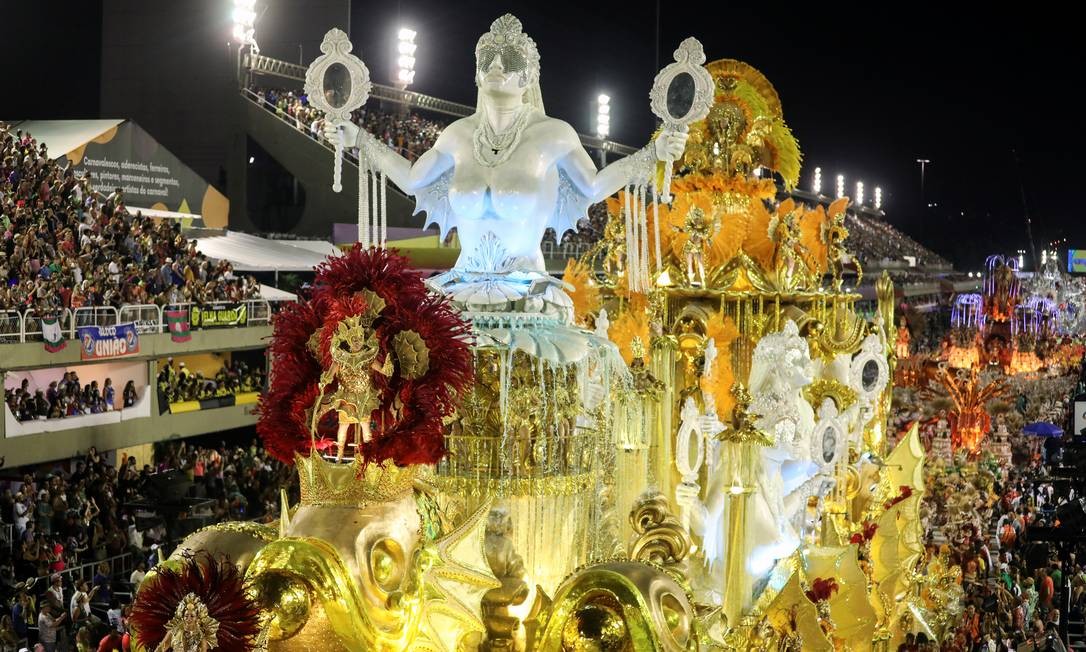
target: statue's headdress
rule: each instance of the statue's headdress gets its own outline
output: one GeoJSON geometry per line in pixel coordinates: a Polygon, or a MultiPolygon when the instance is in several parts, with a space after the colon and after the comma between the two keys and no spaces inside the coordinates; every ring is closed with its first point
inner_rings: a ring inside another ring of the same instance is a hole
{"type": "Polygon", "coordinates": [[[481,36],[476,47],[476,55],[477,65],[480,70],[486,70],[496,56],[500,54],[505,71],[522,73],[521,85],[524,86],[538,82],[540,69],[540,57],[535,42],[523,32],[521,21],[511,14],[506,14],[492,22],[490,31],[481,36]]]}

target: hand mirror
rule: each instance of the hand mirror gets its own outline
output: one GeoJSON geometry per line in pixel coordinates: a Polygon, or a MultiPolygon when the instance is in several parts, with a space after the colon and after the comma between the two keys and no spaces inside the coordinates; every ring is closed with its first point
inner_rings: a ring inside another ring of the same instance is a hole
{"type": "MultiPolygon", "coordinates": [[[[714,94],[713,78],[703,65],[706,59],[702,44],[693,36],[683,41],[674,53],[675,61],[664,68],[656,75],[650,95],[651,109],[663,122],[666,130],[687,132],[690,124],[706,117],[713,104],[714,94]]],[[[665,166],[665,174],[661,198],[666,202],[670,201],[670,184],[672,173],[672,165],[665,166]]]]}
{"type": "MultiPolygon", "coordinates": [[[[334,28],[326,33],[320,47],[322,54],[313,61],[306,72],[305,89],[309,103],[324,113],[327,121],[334,126],[349,121],[352,112],[364,105],[368,98],[372,87],[368,69],[362,61],[350,54],[353,47],[345,32],[334,28]]],[[[344,145],[341,132],[335,144],[333,187],[334,192],[341,192],[342,149],[344,145]]]]}

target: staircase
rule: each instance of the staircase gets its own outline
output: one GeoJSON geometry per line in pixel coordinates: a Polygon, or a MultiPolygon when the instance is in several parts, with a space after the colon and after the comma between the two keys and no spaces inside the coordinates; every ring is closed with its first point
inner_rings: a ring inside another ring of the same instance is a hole
{"type": "MultiPolygon", "coordinates": [[[[298,223],[288,230],[298,235],[330,238],[335,223],[352,223],[357,221],[358,178],[356,160],[344,154],[341,192],[336,193],[331,190],[333,154],[332,146],[323,140],[316,140],[307,133],[299,130],[292,118],[278,115],[257,95],[246,89],[238,95],[238,119],[244,134],[262,147],[305,188],[305,205],[298,223]]],[[[389,183],[387,193],[388,227],[421,227],[422,216],[413,216],[415,202],[389,183]]],[[[246,202],[234,205],[240,198],[246,198],[247,171],[244,164],[248,157],[244,150],[231,156],[235,166],[229,174],[232,207],[231,219],[238,217],[248,219],[246,202]]]]}

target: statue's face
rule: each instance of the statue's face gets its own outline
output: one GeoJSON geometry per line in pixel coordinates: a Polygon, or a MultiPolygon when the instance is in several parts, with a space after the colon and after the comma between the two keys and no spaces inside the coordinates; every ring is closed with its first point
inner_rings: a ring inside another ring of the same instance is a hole
{"type": "Polygon", "coordinates": [[[490,93],[522,96],[527,88],[530,74],[525,53],[512,46],[497,47],[485,46],[477,52],[476,82],[479,88],[490,93]]]}
{"type": "Polygon", "coordinates": [[[805,385],[811,382],[813,378],[813,374],[810,362],[798,348],[791,348],[786,353],[786,359],[787,363],[786,368],[789,374],[791,384],[799,386],[805,385]]]}

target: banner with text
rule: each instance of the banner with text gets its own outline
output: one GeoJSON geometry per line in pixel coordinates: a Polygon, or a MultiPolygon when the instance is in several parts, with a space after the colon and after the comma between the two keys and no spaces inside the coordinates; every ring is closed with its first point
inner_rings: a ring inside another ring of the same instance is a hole
{"type": "Polygon", "coordinates": [[[217,304],[209,306],[192,306],[189,311],[191,328],[196,329],[247,326],[247,304],[217,304]]]}
{"type": "Polygon", "coordinates": [[[91,186],[99,192],[107,196],[117,188],[122,188],[127,206],[146,208],[199,215],[199,219],[185,221],[183,227],[200,227],[223,228],[227,226],[229,201],[223,195],[134,122],[127,120],[116,127],[66,154],[72,163],[77,177],[86,172],[90,175],[91,186]]]}
{"type": "Polygon", "coordinates": [[[114,326],[84,326],[76,328],[81,347],[81,360],[91,360],[120,357],[139,353],[139,335],[135,323],[127,323],[114,326]]]}

